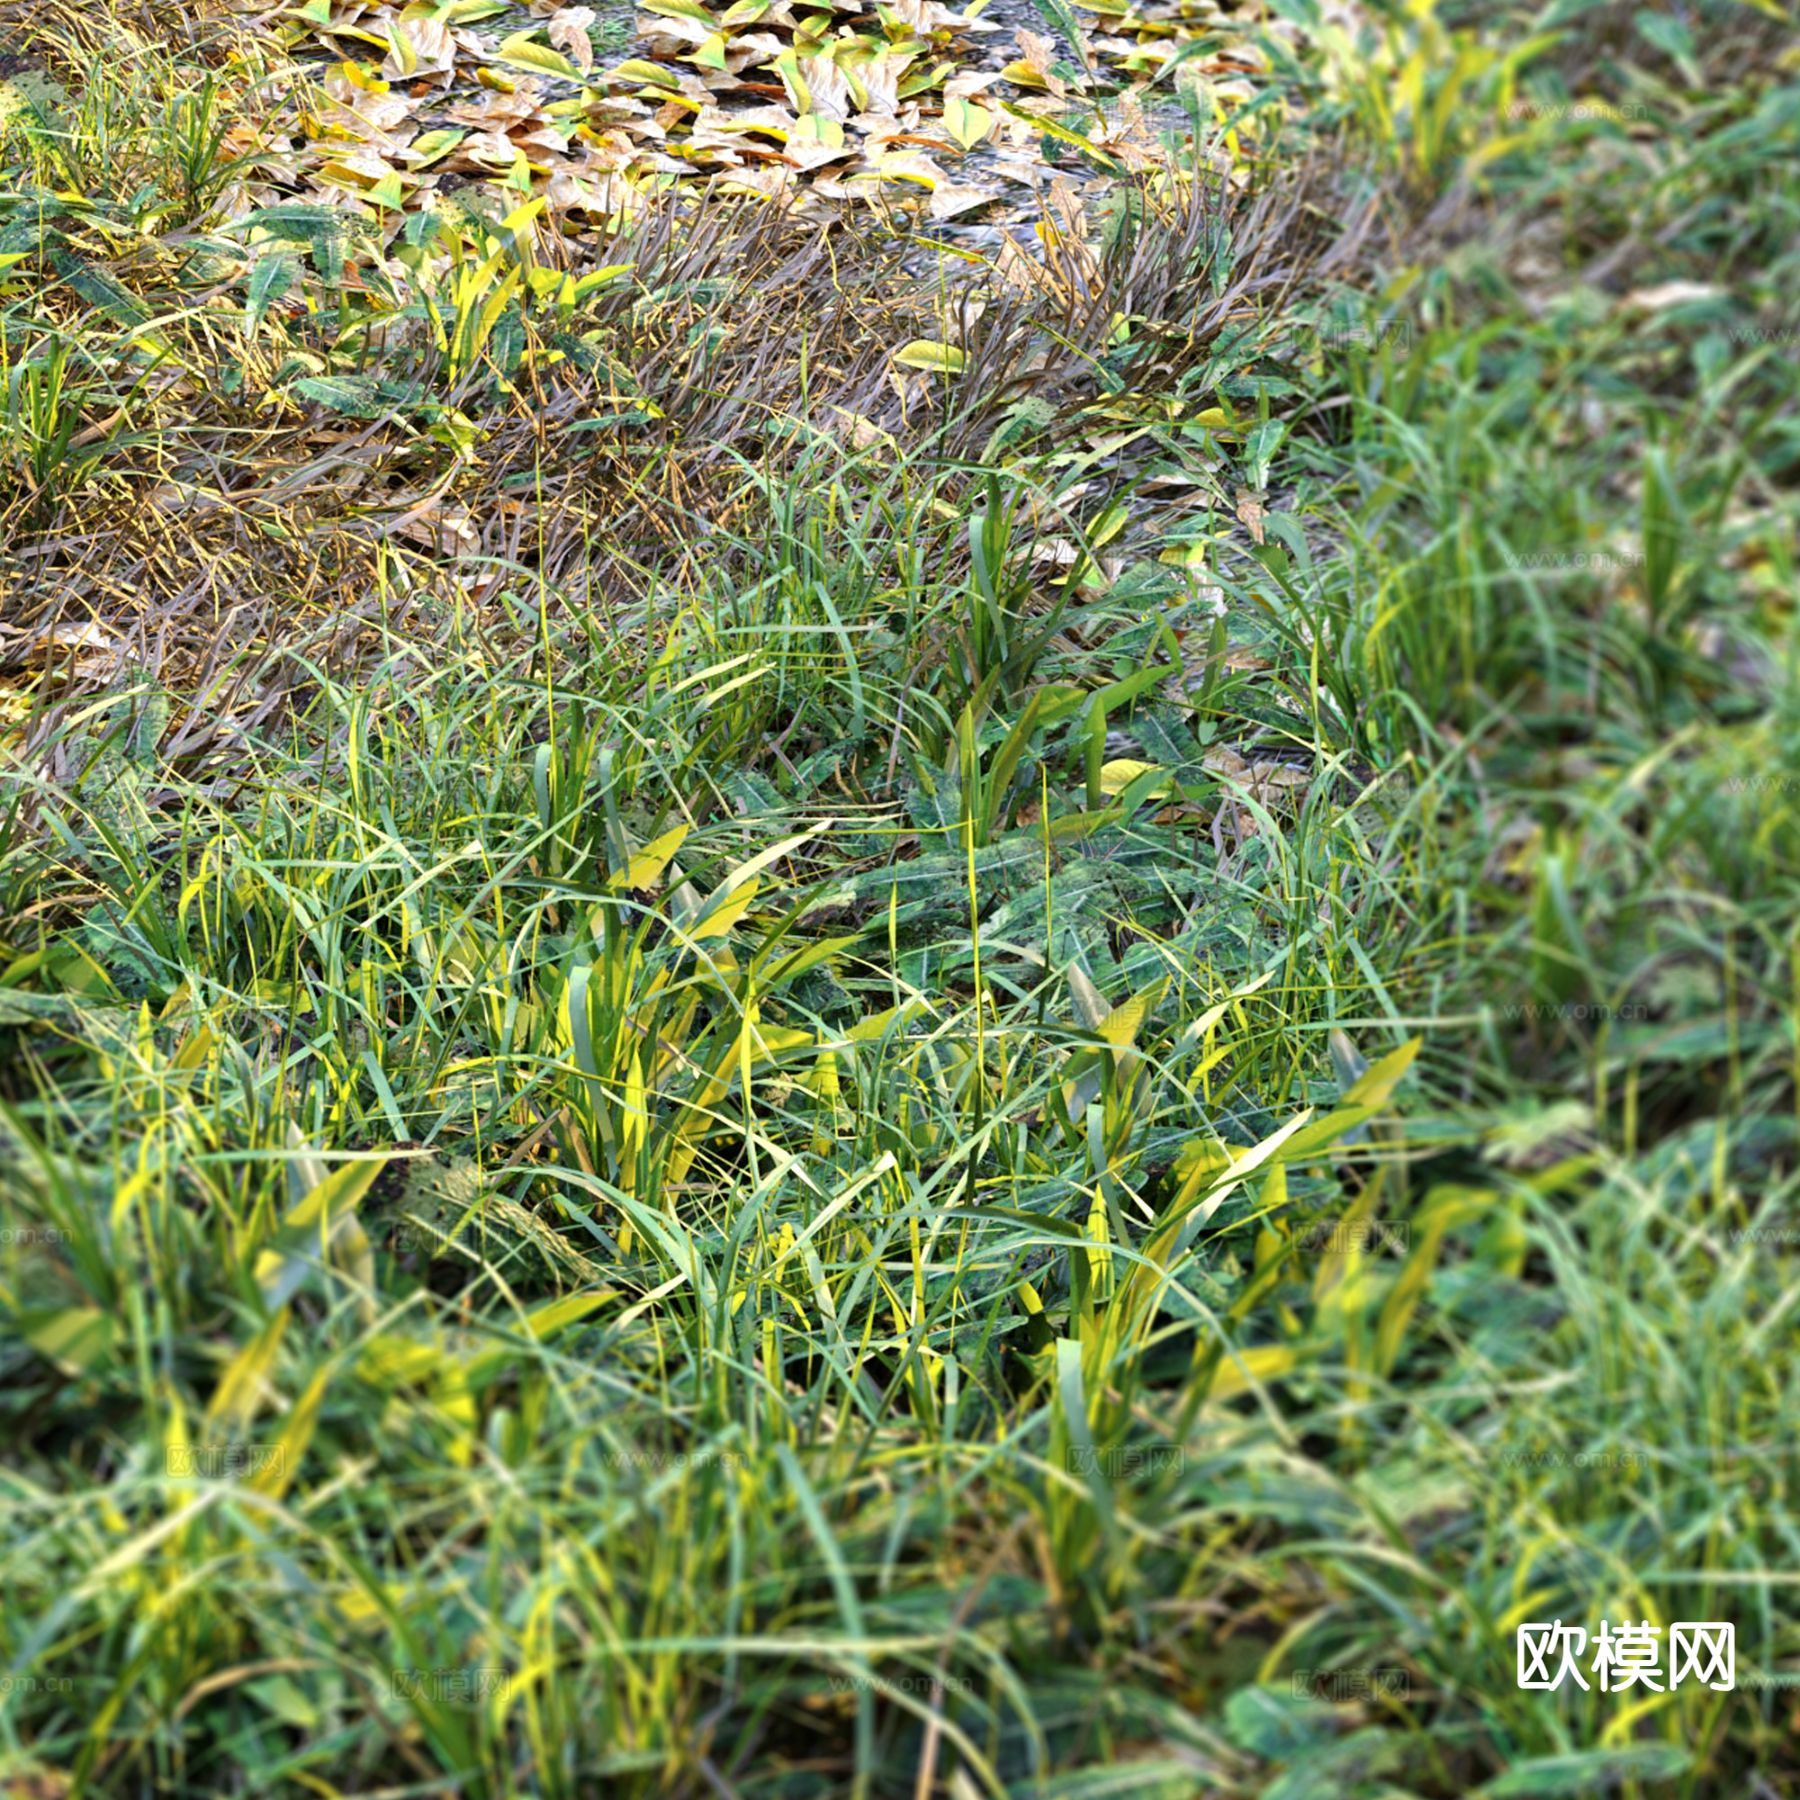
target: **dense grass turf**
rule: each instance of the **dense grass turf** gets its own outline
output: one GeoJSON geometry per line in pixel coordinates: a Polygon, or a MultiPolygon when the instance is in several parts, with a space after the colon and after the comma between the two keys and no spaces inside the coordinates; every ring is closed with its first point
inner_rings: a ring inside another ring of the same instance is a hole
{"type": "Polygon", "coordinates": [[[1680,17],[1563,3],[1537,16],[1396,10],[1276,65],[1282,99],[1206,158],[1148,175],[1039,277],[919,286],[917,247],[732,204],[669,201],[612,244],[456,213],[396,239],[297,202],[246,232],[243,189],[300,91],[264,36],[166,15],[13,9],[11,41],[38,81],[0,122],[5,686],[0,689],[0,1777],[20,1793],[896,1796],[1778,1794],[1795,1780],[1800,822],[1800,665],[1794,632],[1800,61],[1776,9],[1719,4],[1680,17]],[[1735,1621],[1737,1692],[1520,1692],[1513,1627],[1546,1618],[1735,1621]]]}

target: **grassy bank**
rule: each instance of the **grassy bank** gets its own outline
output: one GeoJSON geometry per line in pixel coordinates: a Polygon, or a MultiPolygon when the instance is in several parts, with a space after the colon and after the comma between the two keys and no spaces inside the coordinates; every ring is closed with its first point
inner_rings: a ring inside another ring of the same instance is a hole
{"type": "Polygon", "coordinates": [[[317,81],[265,23],[14,8],[0,183],[0,665],[0,1776],[20,1793],[1454,1796],[1780,1793],[1794,1778],[1799,801],[1793,375],[1800,62],[1774,9],[1722,3],[1679,19],[1582,6],[1267,29],[1264,101],[1039,232],[1031,261],[921,258],[919,233],[673,187],[610,223],[486,194],[403,216],[281,187],[317,81]],[[1519,1621],[1733,1620],[1737,1691],[1521,1692],[1519,1621]]]}

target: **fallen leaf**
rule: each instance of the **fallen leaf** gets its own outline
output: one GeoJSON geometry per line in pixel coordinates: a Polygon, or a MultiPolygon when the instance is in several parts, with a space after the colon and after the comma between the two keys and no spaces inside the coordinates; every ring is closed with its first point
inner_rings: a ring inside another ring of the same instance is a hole
{"type": "Polygon", "coordinates": [[[514,33],[502,42],[494,52],[495,60],[508,66],[521,67],[562,79],[578,79],[580,71],[558,51],[537,42],[530,31],[514,33]]]}
{"type": "MultiPolygon", "coordinates": [[[[1104,763],[1100,771],[1100,790],[1106,797],[1113,797],[1122,792],[1141,776],[1159,772],[1155,765],[1129,759],[1118,759],[1104,763]]],[[[1150,798],[1166,798],[1170,789],[1165,781],[1149,791],[1150,798]]]]}
{"type": "Polygon", "coordinates": [[[112,675],[126,653],[124,642],[95,622],[88,620],[54,624],[25,646],[24,659],[27,665],[52,668],[61,673],[73,672],[79,679],[102,678],[112,675]]]}
{"type": "Polygon", "coordinates": [[[1004,71],[1006,78],[1021,86],[1043,88],[1057,98],[1067,93],[1066,85],[1052,68],[1055,52],[1054,42],[1048,37],[1020,28],[1013,35],[1022,55],[1004,71]]]}
{"type": "Polygon", "coordinates": [[[913,340],[893,353],[893,361],[903,367],[948,373],[960,373],[966,365],[966,354],[960,348],[934,340],[913,340]]]}
{"type": "Polygon", "coordinates": [[[953,96],[945,100],[942,116],[945,128],[965,153],[986,138],[994,128],[995,116],[990,110],[960,96],[953,96]]]}
{"type": "Polygon", "coordinates": [[[589,29],[598,16],[592,7],[584,6],[564,7],[550,17],[547,27],[547,34],[552,45],[565,53],[584,74],[593,68],[594,55],[589,29]]]}
{"type": "Polygon", "coordinates": [[[1712,285],[1681,280],[1673,280],[1655,286],[1633,290],[1625,295],[1621,304],[1627,309],[1653,313],[1669,310],[1677,306],[1722,298],[1726,290],[1712,285]]]}

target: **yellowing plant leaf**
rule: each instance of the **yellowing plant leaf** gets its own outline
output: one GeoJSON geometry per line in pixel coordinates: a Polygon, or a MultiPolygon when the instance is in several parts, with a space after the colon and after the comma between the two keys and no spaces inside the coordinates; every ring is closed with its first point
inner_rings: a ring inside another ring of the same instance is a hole
{"type": "Polygon", "coordinates": [[[903,367],[954,374],[962,372],[966,365],[966,354],[960,348],[934,340],[913,340],[893,353],[893,361],[903,367]]]}
{"type": "Polygon", "coordinates": [[[402,78],[411,77],[419,66],[419,53],[404,23],[396,22],[390,25],[390,54],[383,68],[383,73],[402,78]]]}
{"type": "Polygon", "coordinates": [[[1300,1349],[1286,1345],[1263,1345],[1223,1357],[1218,1366],[1208,1393],[1208,1400],[1224,1400],[1250,1390],[1254,1385],[1292,1373],[1300,1361],[1300,1349]]]}
{"type": "Polygon", "coordinates": [[[300,1397],[283,1417],[281,1429],[273,1446],[258,1446],[257,1469],[246,1485],[276,1500],[283,1496],[297,1473],[315,1429],[326,1388],[338,1365],[335,1358],[319,1369],[300,1397]]]}
{"type": "Polygon", "coordinates": [[[236,1433],[247,1429],[261,1407],[265,1390],[271,1387],[271,1373],[289,1317],[289,1308],[280,1307],[268,1325],[242,1348],[219,1376],[206,1415],[208,1425],[226,1427],[236,1433]]]}
{"type": "Polygon", "coordinates": [[[534,1309],[526,1318],[525,1324],[532,1337],[539,1341],[547,1341],[559,1331],[580,1320],[615,1296],[617,1290],[609,1288],[590,1290],[567,1296],[534,1309]]]}
{"type": "Polygon", "coordinates": [[[721,936],[742,919],[755,900],[759,884],[756,877],[743,881],[727,894],[715,898],[704,915],[690,930],[690,935],[697,940],[721,936]]]}
{"type": "MultiPolygon", "coordinates": [[[[591,292],[632,271],[636,265],[632,263],[619,263],[605,266],[583,275],[574,283],[574,295],[577,300],[583,299],[591,292]]],[[[659,412],[650,416],[661,416],[659,412]]]]}
{"type": "MultiPolygon", "coordinates": [[[[333,1170],[288,1211],[255,1264],[255,1275],[271,1306],[282,1306],[299,1288],[328,1251],[334,1249],[358,1254],[357,1240],[362,1237],[353,1211],[366,1195],[388,1159],[377,1157],[348,1162],[333,1170]]],[[[366,1253],[366,1238],[360,1248],[366,1253]]]]}
{"type": "Polygon", "coordinates": [[[662,834],[631,856],[623,878],[624,885],[637,890],[652,887],[663,873],[689,832],[689,824],[683,823],[662,834]]]}
{"type": "Polygon", "coordinates": [[[87,1372],[104,1359],[110,1350],[113,1333],[112,1319],[95,1306],[77,1306],[68,1308],[20,1315],[25,1340],[38,1352],[70,1373],[87,1372]]]}
{"type": "Polygon", "coordinates": [[[1161,993],[1163,984],[1157,983],[1113,1009],[1099,1027],[1099,1035],[1109,1043],[1123,1049],[1131,1045],[1161,993]]]}
{"type": "Polygon", "coordinates": [[[1017,60],[1007,65],[1002,72],[1003,78],[1019,86],[1036,89],[1049,89],[1049,79],[1045,72],[1040,71],[1024,60],[1017,60]]]}
{"type": "Polygon", "coordinates": [[[1360,1105],[1374,1107],[1385,1107],[1398,1083],[1415,1059],[1422,1045],[1422,1039],[1415,1038],[1406,1042],[1374,1063],[1359,1077],[1343,1097],[1343,1106],[1360,1105]]]}

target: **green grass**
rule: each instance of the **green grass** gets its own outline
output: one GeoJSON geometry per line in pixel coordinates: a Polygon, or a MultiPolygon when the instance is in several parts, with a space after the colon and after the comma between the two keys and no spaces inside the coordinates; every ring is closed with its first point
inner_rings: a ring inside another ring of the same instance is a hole
{"type": "Polygon", "coordinates": [[[1114,221],[1097,293],[1003,295],[976,324],[897,280],[901,252],[726,209],[646,218],[633,262],[567,310],[530,268],[626,259],[447,219],[384,288],[354,227],[304,214],[247,255],[215,126],[281,91],[250,45],[151,32],[112,86],[77,73],[130,19],[48,19],[32,38],[77,108],[0,124],[8,624],[0,719],[0,1778],[21,1793],[1406,1796],[1779,1793],[1792,1780],[1800,1011],[1800,715],[1790,363],[1796,64],[1771,20],[1733,3],[1688,47],[1608,6],[1474,25],[1452,11],[1292,65],[1293,137],[1242,199],[1158,197],[1114,221]],[[1517,1622],[1733,1620],[1737,1692],[1520,1692],[1517,1622]],[[967,369],[896,395],[887,352],[967,330],[967,369]],[[464,549],[389,527],[430,495],[464,549]],[[1344,170],[1294,185],[1309,138],[1344,170]],[[375,474],[339,487],[331,431],[375,474]],[[1379,225],[1326,256],[1361,197],[1379,225]],[[1583,94],[1642,121],[1558,112],[1583,94]]]}

